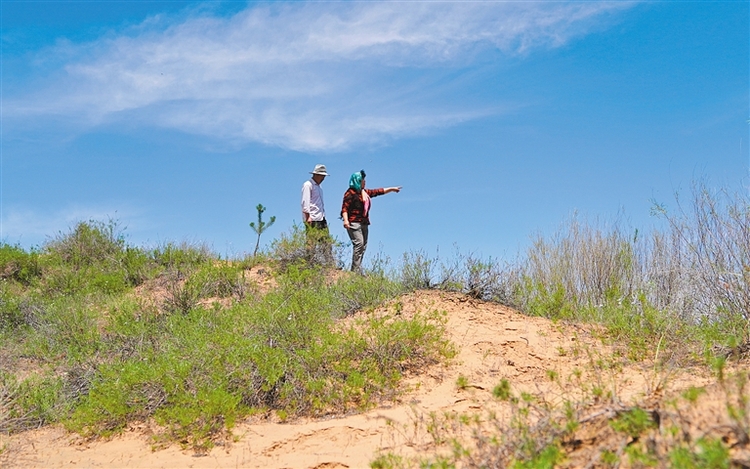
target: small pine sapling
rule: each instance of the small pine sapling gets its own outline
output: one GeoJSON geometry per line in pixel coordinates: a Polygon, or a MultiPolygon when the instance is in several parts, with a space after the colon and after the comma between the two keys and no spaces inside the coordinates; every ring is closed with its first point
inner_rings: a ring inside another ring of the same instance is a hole
{"type": "Polygon", "coordinates": [[[262,213],[267,209],[262,204],[258,204],[256,208],[258,216],[257,226],[255,222],[250,222],[250,226],[257,235],[257,239],[255,249],[253,255],[255,257],[259,248],[260,239],[263,232],[273,225],[275,221],[275,216],[271,216],[269,222],[267,223],[262,220],[262,213]]]}

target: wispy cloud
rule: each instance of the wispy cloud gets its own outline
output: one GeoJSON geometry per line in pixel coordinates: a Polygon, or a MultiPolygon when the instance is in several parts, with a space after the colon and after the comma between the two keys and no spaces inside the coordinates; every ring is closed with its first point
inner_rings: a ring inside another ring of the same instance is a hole
{"type": "Polygon", "coordinates": [[[228,18],[198,13],[166,25],[167,18],[153,18],[138,27],[93,43],[60,45],[53,53],[64,50],[67,62],[44,87],[5,99],[5,120],[54,116],[85,129],[107,123],[125,122],[136,125],[164,127],[238,143],[257,142],[305,151],[330,151],[448,126],[499,111],[497,105],[458,104],[444,78],[447,73],[470,66],[479,53],[492,49],[508,56],[529,54],[538,49],[558,47],[599,27],[616,13],[633,6],[633,2],[334,2],[255,5],[228,18]]]}

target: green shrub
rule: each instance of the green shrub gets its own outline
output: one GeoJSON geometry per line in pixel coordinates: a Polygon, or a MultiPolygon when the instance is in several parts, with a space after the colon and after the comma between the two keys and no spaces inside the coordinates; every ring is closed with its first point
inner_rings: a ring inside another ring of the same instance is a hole
{"type": "Polygon", "coordinates": [[[171,242],[153,249],[151,255],[154,260],[161,266],[171,270],[182,270],[196,267],[217,258],[212,252],[208,246],[204,244],[191,244],[187,243],[175,244],[171,242]]]}
{"type": "Polygon", "coordinates": [[[157,263],[149,254],[146,250],[127,246],[121,256],[121,265],[124,272],[124,278],[128,285],[133,286],[141,285],[146,280],[155,277],[159,271],[157,263]]]}
{"type": "Polygon", "coordinates": [[[409,319],[396,319],[389,317],[373,317],[366,320],[364,325],[367,329],[368,340],[367,353],[375,359],[381,371],[386,374],[390,373],[415,372],[435,362],[440,357],[452,358],[456,352],[450,342],[443,338],[445,313],[434,312],[426,316],[417,315],[409,319]]]}
{"type": "Polygon", "coordinates": [[[375,469],[396,469],[404,467],[408,467],[405,462],[403,457],[391,453],[387,453],[376,456],[378,457],[370,463],[370,468],[375,469]]]}
{"type": "Polygon", "coordinates": [[[338,300],[340,304],[339,309],[346,315],[350,314],[356,311],[375,307],[396,296],[404,292],[404,286],[400,282],[394,281],[382,274],[373,273],[367,276],[355,275],[348,275],[343,278],[333,286],[331,288],[333,294],[338,300]]]}
{"type": "Polygon", "coordinates": [[[694,448],[682,446],[672,449],[669,453],[669,459],[672,467],[683,469],[729,469],[731,467],[731,460],[728,448],[720,439],[700,438],[696,443],[694,448]]]}
{"type": "Polygon", "coordinates": [[[550,285],[533,280],[529,277],[524,277],[521,284],[516,287],[515,294],[518,302],[524,305],[524,311],[531,315],[545,317],[552,319],[569,319],[575,317],[576,306],[575,301],[570,299],[562,283],[558,283],[550,285]]]}
{"type": "Polygon", "coordinates": [[[244,271],[241,265],[222,262],[215,262],[211,263],[205,263],[198,268],[186,281],[185,288],[190,289],[196,292],[199,298],[212,297],[244,296],[244,290],[245,286],[244,277],[244,271]]]}
{"type": "Polygon", "coordinates": [[[66,421],[66,427],[84,435],[97,435],[108,436],[122,429],[131,420],[142,420],[148,417],[165,402],[165,394],[162,387],[162,382],[165,378],[153,364],[136,361],[129,361],[124,363],[100,367],[88,393],[82,397],[81,403],[66,421]]]}
{"type": "Polygon", "coordinates": [[[509,467],[513,469],[552,469],[565,459],[564,454],[560,449],[557,444],[551,444],[541,449],[538,453],[528,460],[520,461],[514,461],[509,467]]]}
{"type": "Polygon", "coordinates": [[[0,283],[0,331],[11,331],[27,323],[21,307],[21,297],[15,295],[4,285],[0,283]]]}
{"type": "Polygon", "coordinates": [[[507,401],[512,398],[512,393],[510,387],[510,382],[506,379],[502,379],[500,383],[493,388],[492,393],[494,397],[500,400],[507,401]]]}
{"type": "Polygon", "coordinates": [[[33,333],[29,334],[24,342],[24,347],[29,355],[40,358],[51,358],[58,361],[62,355],[70,363],[84,361],[95,354],[100,348],[102,344],[100,333],[98,327],[98,312],[87,303],[79,298],[73,297],[57,299],[51,302],[43,303],[37,311],[36,323],[33,333]]]}
{"type": "Polygon", "coordinates": [[[165,315],[159,313],[156,307],[146,305],[137,299],[126,297],[114,303],[109,309],[109,320],[103,331],[101,348],[110,356],[122,358],[143,359],[153,354],[160,341],[160,336],[166,333],[165,326],[165,315]]]}
{"type": "MultiPolygon", "coordinates": [[[[169,431],[162,437],[183,441],[198,450],[208,449],[213,439],[230,429],[234,421],[257,409],[278,411],[286,416],[327,414],[367,408],[380,400],[394,397],[400,377],[455,353],[443,336],[444,316],[437,314],[404,319],[397,316],[384,318],[367,317],[343,328],[333,318],[343,315],[340,298],[341,291],[353,291],[353,286],[329,285],[317,269],[292,267],[278,278],[279,288],[251,303],[238,303],[230,308],[194,307],[178,315],[160,315],[134,300],[115,302],[102,338],[98,341],[97,350],[114,359],[97,367],[68,422],[69,428],[91,435],[109,434],[120,430],[130,421],[154,417],[169,431]]],[[[373,293],[367,302],[386,301],[393,284],[382,279],[367,280],[357,276],[356,284],[373,293]]],[[[209,277],[217,271],[206,268],[209,277]]]]}
{"type": "Polygon", "coordinates": [[[472,256],[468,256],[465,261],[466,271],[465,278],[465,291],[471,297],[483,300],[498,302],[502,304],[512,304],[513,300],[507,289],[507,280],[508,274],[502,271],[497,262],[490,258],[486,262],[472,256]]]}
{"type": "Polygon", "coordinates": [[[274,240],[271,244],[270,248],[271,258],[275,260],[279,265],[281,271],[285,271],[289,266],[296,265],[304,265],[308,263],[307,254],[307,244],[306,235],[304,229],[298,225],[294,225],[288,233],[282,233],[279,238],[274,240]]]}
{"type": "Polygon", "coordinates": [[[401,281],[406,290],[431,289],[434,284],[434,271],[437,259],[429,257],[424,251],[419,250],[406,253],[404,253],[401,268],[401,281]]]}
{"type": "Polygon", "coordinates": [[[76,295],[80,294],[85,295],[110,294],[122,293],[130,288],[124,273],[118,269],[110,270],[96,266],[86,266],[76,269],[71,269],[66,266],[55,266],[47,269],[43,281],[43,290],[48,296],[55,297],[76,295]]]}
{"type": "Polygon", "coordinates": [[[107,223],[94,221],[80,222],[69,233],[61,233],[45,245],[39,257],[41,272],[40,286],[47,296],[87,295],[104,293],[109,295],[121,293],[144,282],[158,273],[158,265],[145,250],[127,246],[117,223],[111,220],[107,223]]]}
{"type": "Polygon", "coordinates": [[[657,426],[651,415],[643,409],[636,407],[621,414],[615,419],[610,421],[610,425],[614,430],[625,434],[633,438],[637,438],[647,430],[657,426]]]}
{"type": "Polygon", "coordinates": [[[39,255],[37,251],[33,249],[27,252],[19,246],[14,246],[3,243],[0,246],[0,279],[11,279],[28,286],[41,275],[42,271],[39,262],[39,255]]]}
{"type": "Polygon", "coordinates": [[[63,383],[59,377],[48,375],[33,376],[18,383],[13,376],[0,371],[0,433],[10,433],[37,428],[46,424],[58,421],[67,409],[68,405],[64,400],[63,383]]]}
{"type": "Polygon", "coordinates": [[[171,271],[166,274],[166,288],[167,292],[163,306],[167,312],[187,314],[192,310],[197,307],[201,296],[201,291],[195,288],[194,285],[188,285],[185,279],[185,275],[179,271],[171,271]]]}
{"type": "Polygon", "coordinates": [[[240,263],[234,264],[218,261],[210,261],[194,267],[183,266],[183,270],[170,270],[164,276],[166,280],[167,295],[164,301],[164,305],[167,311],[186,314],[198,306],[201,299],[215,297],[234,297],[241,300],[245,297],[248,287],[244,275],[244,270],[240,263]]]}
{"type": "Polygon", "coordinates": [[[45,253],[51,257],[59,259],[62,263],[78,268],[100,264],[116,264],[125,246],[124,238],[116,221],[111,220],[107,223],[91,220],[87,222],[80,222],[68,233],[60,233],[44,246],[45,253]]]}
{"type": "Polygon", "coordinates": [[[342,260],[345,248],[344,244],[329,235],[326,236],[325,231],[317,230],[311,233],[307,233],[304,225],[295,225],[287,232],[282,234],[270,244],[269,256],[277,265],[279,271],[284,272],[291,266],[306,268],[317,268],[323,266],[340,268],[345,264],[342,260]],[[333,259],[331,259],[327,251],[329,245],[333,259]],[[330,265],[332,260],[335,265],[330,265]]]}
{"type": "Polygon", "coordinates": [[[213,445],[212,440],[216,435],[231,431],[237,419],[247,414],[247,410],[241,405],[240,397],[221,388],[212,388],[214,389],[199,390],[193,395],[180,395],[173,404],[158,411],[155,416],[157,423],[168,426],[171,438],[184,444],[199,452],[207,452],[213,445]]]}

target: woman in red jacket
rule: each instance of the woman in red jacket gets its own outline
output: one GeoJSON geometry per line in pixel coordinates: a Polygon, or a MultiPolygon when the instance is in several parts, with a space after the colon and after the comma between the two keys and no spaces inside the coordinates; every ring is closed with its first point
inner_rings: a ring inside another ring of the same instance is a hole
{"type": "Polygon", "coordinates": [[[353,245],[352,265],[350,270],[361,273],[361,263],[367,246],[369,221],[369,214],[371,198],[392,192],[399,192],[402,186],[372,189],[365,189],[365,173],[363,169],[350,177],[349,188],[344,194],[341,213],[344,227],[347,231],[353,245]]]}

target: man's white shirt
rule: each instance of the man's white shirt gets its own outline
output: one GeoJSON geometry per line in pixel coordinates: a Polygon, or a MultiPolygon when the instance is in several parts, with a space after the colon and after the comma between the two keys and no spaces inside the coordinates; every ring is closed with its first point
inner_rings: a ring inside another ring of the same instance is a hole
{"type": "Polygon", "coordinates": [[[302,188],[302,195],[301,206],[303,214],[303,221],[305,221],[304,213],[310,213],[310,221],[321,221],[325,219],[325,215],[322,188],[311,179],[304,182],[302,188]]]}

